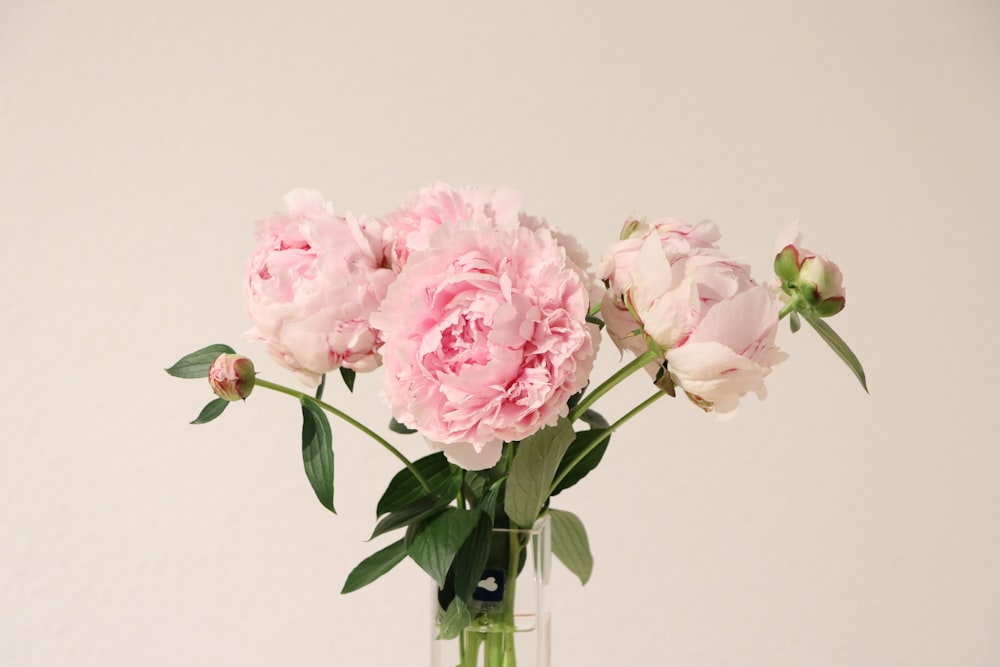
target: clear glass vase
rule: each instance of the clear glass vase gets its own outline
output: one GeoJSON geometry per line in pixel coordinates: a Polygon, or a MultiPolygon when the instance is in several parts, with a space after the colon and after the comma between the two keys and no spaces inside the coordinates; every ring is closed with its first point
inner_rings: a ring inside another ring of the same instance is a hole
{"type": "Polygon", "coordinates": [[[440,623],[443,614],[438,587],[433,588],[433,604],[432,667],[550,667],[550,612],[548,591],[551,562],[551,537],[549,516],[540,518],[530,530],[510,529],[494,529],[491,534],[490,555],[481,579],[469,605],[471,623],[454,639],[440,639],[440,623]]]}

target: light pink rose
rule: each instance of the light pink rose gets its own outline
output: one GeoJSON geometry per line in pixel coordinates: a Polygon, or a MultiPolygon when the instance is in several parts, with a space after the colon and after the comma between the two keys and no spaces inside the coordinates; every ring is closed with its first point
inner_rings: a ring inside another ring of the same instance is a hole
{"type": "Polygon", "coordinates": [[[778,321],[778,303],[772,290],[764,286],[755,286],[715,305],[684,344],[666,351],[666,361],[673,381],[698,403],[711,408],[723,419],[731,418],[738,409],[739,399],[749,392],[754,392],[759,399],[766,398],[767,392],[763,381],[773,366],[787,358],[774,344],[778,321]]]}
{"type": "Polygon", "coordinates": [[[416,429],[457,464],[470,470],[492,467],[499,458],[503,442],[521,440],[568,414],[567,400],[587,383],[598,341],[597,328],[585,322],[589,303],[586,274],[570,260],[548,229],[498,227],[490,221],[479,220],[441,226],[429,236],[426,248],[412,254],[372,321],[384,339],[384,392],[397,421],[416,429]]]}
{"type": "Polygon", "coordinates": [[[269,353],[281,364],[294,371],[305,384],[316,386],[321,375],[342,366],[358,371],[371,371],[380,364],[378,335],[368,322],[369,315],[379,306],[396,274],[383,266],[380,223],[336,215],[319,192],[301,189],[290,193],[284,198],[289,214],[277,214],[258,223],[258,246],[248,262],[244,293],[246,309],[254,325],[246,334],[249,338],[263,341],[269,353]]]}

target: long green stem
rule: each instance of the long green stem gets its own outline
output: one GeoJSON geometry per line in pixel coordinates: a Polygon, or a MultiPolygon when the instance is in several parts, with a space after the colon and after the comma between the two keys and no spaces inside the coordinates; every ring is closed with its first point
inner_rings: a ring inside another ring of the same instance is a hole
{"type": "Polygon", "coordinates": [[[285,386],[270,382],[257,377],[255,381],[255,387],[261,387],[298,398],[300,401],[308,400],[353,426],[371,438],[403,463],[426,491],[430,492],[431,488],[428,482],[408,458],[387,441],[368,427],[342,411],[312,396],[285,386]]]}
{"type": "Polygon", "coordinates": [[[518,566],[520,562],[521,542],[520,534],[513,531],[508,534],[508,572],[506,580],[506,589],[504,593],[504,617],[503,621],[504,627],[504,658],[503,667],[516,667],[515,637],[514,632],[516,624],[515,615],[515,599],[516,585],[518,574],[518,566]]]}
{"type": "Polygon", "coordinates": [[[662,391],[658,391],[636,406],[607,428],[601,436],[597,438],[585,449],[572,460],[562,472],[554,480],[549,491],[550,496],[572,469],[588,456],[592,451],[609,437],[616,430],[627,422],[644,409],[665,395],[662,391]]]}
{"type": "Polygon", "coordinates": [[[585,395],[569,414],[569,421],[573,423],[592,405],[601,397],[629,376],[649,363],[655,360],[662,354],[658,351],[648,350],[620,369],[590,393],[585,395]]]}

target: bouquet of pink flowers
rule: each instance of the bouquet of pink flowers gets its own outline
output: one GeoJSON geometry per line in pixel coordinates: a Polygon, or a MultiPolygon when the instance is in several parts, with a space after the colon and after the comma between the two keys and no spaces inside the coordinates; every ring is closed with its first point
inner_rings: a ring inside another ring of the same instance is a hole
{"type": "Polygon", "coordinates": [[[517,576],[527,544],[511,530],[530,529],[541,517],[552,516],[553,552],[585,583],[593,564],[581,520],[550,507],[551,498],[578,482],[599,464],[615,431],[661,397],[682,394],[694,405],[723,419],[732,418],[746,394],[766,397],[765,377],[787,356],[774,343],[780,320],[788,316],[794,333],[804,318],[866,385],[861,363],[824,320],[845,307],[841,272],[835,263],[802,247],[797,228],[788,229],[779,240],[772,281],[756,282],[747,266],[719,250],[719,231],[708,221],[693,226],[677,220],[628,220],[593,272],[584,249],[570,235],[521,210],[518,196],[509,190],[477,187],[454,189],[440,183],[412,195],[401,208],[381,217],[340,216],[316,191],[296,190],[285,196],[287,211],[257,223],[258,244],[247,265],[243,299],[253,325],[247,334],[311,390],[305,393],[258,377],[250,360],[224,345],[212,345],[185,356],[166,372],[181,378],[207,378],[216,395],[193,423],[205,423],[260,386],[298,398],[302,413],[302,452],[307,476],[322,505],[334,511],[333,449],[328,413],[356,427],[405,464],[380,498],[374,537],[401,529],[405,535],[362,562],[347,578],[344,593],[368,585],[408,556],[431,576],[438,586],[440,637],[461,637],[461,665],[476,664],[481,649],[488,665],[514,665],[512,608],[507,600],[485,605],[476,593],[486,571],[517,576]],[[352,392],[357,375],[381,368],[381,390],[391,409],[390,431],[421,434],[433,453],[411,462],[383,436],[322,399],[326,376],[336,369],[352,392]],[[597,400],[640,368],[651,376],[651,394],[613,423],[594,410],[597,400]],[[603,328],[617,348],[633,357],[610,377],[592,388],[589,381],[603,328]],[[476,639],[464,635],[488,627],[492,633],[476,639]]]}

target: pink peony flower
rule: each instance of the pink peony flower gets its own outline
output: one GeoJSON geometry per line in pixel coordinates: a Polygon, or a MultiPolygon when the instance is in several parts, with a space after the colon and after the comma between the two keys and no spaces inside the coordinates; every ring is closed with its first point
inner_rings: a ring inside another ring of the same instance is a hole
{"type": "Polygon", "coordinates": [[[410,195],[403,206],[383,217],[385,253],[396,273],[402,270],[411,254],[427,248],[432,234],[439,226],[463,222],[473,222],[511,229],[521,226],[533,230],[547,228],[566,252],[568,258],[581,269],[587,270],[590,264],[587,252],[575,237],[550,225],[542,218],[529,215],[520,209],[520,195],[514,190],[477,185],[456,189],[444,183],[436,183],[410,195]]]}
{"type": "Polygon", "coordinates": [[[252,391],[255,384],[255,370],[252,361],[245,356],[225,353],[218,356],[212,364],[209,370],[208,381],[214,393],[219,397],[231,402],[245,399],[252,391]]]}
{"type": "MultiPolygon", "coordinates": [[[[747,394],[748,374],[717,377],[710,398],[699,394],[706,386],[695,381],[702,377],[691,370],[676,372],[673,363],[674,354],[697,342],[705,355],[703,344],[711,342],[719,319],[728,316],[727,322],[742,332],[743,322],[731,322],[732,317],[751,317],[755,323],[764,315],[748,312],[742,295],[758,290],[747,266],[724,255],[715,244],[720,235],[712,223],[704,222],[694,227],[675,220],[666,220],[650,225],[629,221],[623,232],[624,239],[613,245],[604,253],[597,275],[610,285],[602,302],[602,314],[610,336],[620,350],[629,350],[638,356],[647,352],[651,345],[664,354],[645,368],[654,378],[661,374],[664,360],[672,380],[703,407],[711,408],[718,397],[722,402],[714,407],[720,415],[732,413],[735,408],[730,398],[747,394]]],[[[716,341],[721,347],[711,349],[720,354],[716,360],[723,365],[732,361],[732,357],[751,353],[761,379],[784,355],[758,353],[749,345],[730,349],[723,341],[716,341]]],[[[773,325],[777,324],[777,303],[772,292],[765,290],[773,306],[773,325]]],[[[689,361],[689,351],[680,355],[682,364],[689,361]]]]}
{"type": "Polygon", "coordinates": [[[276,214],[258,224],[258,246],[248,262],[244,294],[246,309],[254,325],[246,334],[249,338],[263,341],[269,353],[280,363],[296,373],[305,384],[316,386],[321,375],[342,366],[363,372],[375,369],[380,363],[378,334],[369,324],[368,317],[379,306],[396,274],[385,267],[381,244],[381,224],[337,215],[318,192],[299,188],[284,197],[289,214],[276,214]]]}
{"type": "Polygon", "coordinates": [[[469,187],[457,189],[443,183],[436,183],[410,195],[402,207],[384,216],[385,233],[383,240],[386,247],[385,253],[394,271],[401,272],[411,254],[427,248],[431,236],[437,228],[443,225],[469,221],[512,227],[517,225],[520,200],[519,195],[511,190],[486,187],[469,187]]]}
{"type": "Polygon", "coordinates": [[[633,231],[629,237],[609,247],[603,254],[598,276],[609,282],[610,290],[605,294],[602,310],[609,334],[619,347],[641,354],[648,349],[644,336],[634,334],[639,329],[663,350],[682,345],[711,308],[720,301],[747,289],[754,284],[747,266],[726,257],[713,243],[719,238],[718,230],[708,221],[693,228],[674,219],[648,225],[625,225],[633,231]]]}
{"type": "Polygon", "coordinates": [[[666,361],[673,381],[698,403],[711,408],[724,420],[736,414],[740,398],[752,390],[760,400],[768,395],[763,381],[774,366],[788,357],[774,345],[778,322],[778,303],[772,290],[764,286],[755,286],[715,305],[684,344],[666,351],[666,361]]]}
{"type": "Polygon", "coordinates": [[[568,414],[567,400],[586,384],[598,343],[597,328],[585,322],[589,304],[587,275],[571,261],[548,229],[498,226],[483,219],[439,226],[427,239],[427,248],[412,253],[372,322],[386,342],[382,350],[385,365],[384,392],[397,420],[421,432],[433,445],[444,450],[449,459],[467,469],[484,469],[497,463],[503,442],[521,440],[568,414]]]}

